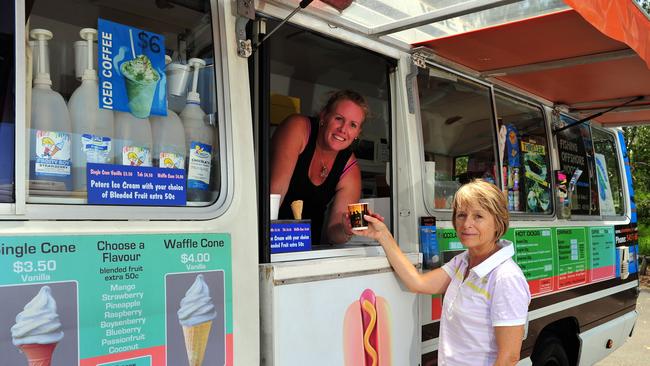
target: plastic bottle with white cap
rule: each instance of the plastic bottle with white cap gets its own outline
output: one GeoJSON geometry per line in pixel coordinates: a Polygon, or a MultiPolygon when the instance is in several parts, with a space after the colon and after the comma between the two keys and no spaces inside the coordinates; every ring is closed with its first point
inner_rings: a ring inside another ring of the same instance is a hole
{"type": "Polygon", "coordinates": [[[198,77],[199,71],[206,64],[204,60],[196,58],[193,58],[188,61],[193,70],[193,75],[192,88],[188,95],[186,105],[180,115],[185,129],[186,144],[188,149],[187,172],[187,202],[208,202],[211,198],[210,185],[211,159],[214,152],[213,140],[214,138],[212,128],[207,124],[205,112],[200,108],[200,96],[197,92],[198,77]]]}
{"type": "Polygon", "coordinates": [[[30,190],[59,191],[72,190],[71,167],[71,124],[68,109],[62,96],[51,88],[52,84],[49,73],[45,72],[48,57],[46,53],[47,41],[53,38],[52,32],[44,29],[33,29],[30,33],[30,37],[38,41],[39,47],[37,72],[33,81],[31,109],[30,147],[29,186],[30,190]]]}
{"type": "Polygon", "coordinates": [[[97,30],[90,28],[85,28],[80,31],[80,35],[87,43],[87,57],[86,68],[83,73],[81,85],[76,89],[69,100],[68,107],[72,123],[72,160],[73,190],[78,191],[86,191],[86,173],[87,163],[113,164],[114,160],[113,142],[114,136],[114,117],[112,111],[99,108],[98,97],[98,78],[96,72],[93,68],[93,42],[97,37],[97,30]]]}
{"type": "Polygon", "coordinates": [[[121,112],[115,111],[115,139],[114,143],[115,147],[115,163],[119,165],[144,166],[152,167],[152,156],[153,142],[150,122],[148,118],[138,118],[128,112],[121,112]]]}
{"type": "MultiPolygon", "coordinates": [[[[174,111],[167,109],[167,116],[154,116],[150,117],[153,141],[153,153],[152,160],[155,167],[185,169],[185,157],[187,153],[184,127],[179,117],[174,111]]],[[[170,65],[171,60],[170,56],[165,56],[166,65],[170,65]]],[[[169,91],[169,80],[167,80],[167,87],[169,91]]]]}

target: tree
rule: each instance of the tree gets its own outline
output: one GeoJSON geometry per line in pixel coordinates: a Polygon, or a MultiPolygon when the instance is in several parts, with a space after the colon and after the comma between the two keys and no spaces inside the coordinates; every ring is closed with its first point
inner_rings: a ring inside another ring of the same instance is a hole
{"type": "Polygon", "coordinates": [[[645,13],[650,13],[650,0],[639,0],[639,3],[642,8],[647,12],[645,13]]]}
{"type": "Polygon", "coordinates": [[[630,165],[635,191],[642,193],[650,193],[650,144],[647,143],[650,141],[650,126],[640,126],[636,127],[623,127],[625,142],[627,147],[630,165]]]}

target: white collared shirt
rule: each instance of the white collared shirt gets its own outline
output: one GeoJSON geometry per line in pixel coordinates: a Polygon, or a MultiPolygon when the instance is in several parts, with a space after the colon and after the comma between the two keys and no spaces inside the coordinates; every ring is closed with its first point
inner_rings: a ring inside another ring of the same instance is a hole
{"type": "Polygon", "coordinates": [[[497,356],[497,348],[494,327],[522,325],[526,323],[528,308],[531,297],[527,282],[521,270],[512,258],[515,250],[511,241],[501,240],[497,243],[501,249],[470,270],[466,279],[463,278],[470,262],[467,251],[456,256],[441,268],[450,276],[451,281],[444,295],[439,340],[438,365],[493,365],[497,356]]]}

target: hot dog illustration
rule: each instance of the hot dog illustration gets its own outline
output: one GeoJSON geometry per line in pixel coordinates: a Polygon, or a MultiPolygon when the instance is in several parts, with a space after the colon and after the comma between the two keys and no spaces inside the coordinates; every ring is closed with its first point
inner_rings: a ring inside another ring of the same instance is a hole
{"type": "Polygon", "coordinates": [[[376,296],[372,289],[367,289],[362,292],[359,300],[352,303],[347,309],[344,320],[343,331],[344,365],[349,366],[392,366],[390,309],[386,300],[382,297],[376,296]]]}

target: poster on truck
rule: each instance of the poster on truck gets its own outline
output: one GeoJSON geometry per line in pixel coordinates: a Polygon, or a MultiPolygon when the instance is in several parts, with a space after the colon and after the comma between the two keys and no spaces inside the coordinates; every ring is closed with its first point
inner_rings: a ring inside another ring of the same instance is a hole
{"type": "Polygon", "coordinates": [[[138,118],[147,118],[151,115],[167,115],[166,81],[165,74],[165,40],[163,35],[98,18],[98,50],[100,89],[98,94],[100,108],[119,111],[128,112],[138,118]]]}
{"type": "Polygon", "coordinates": [[[413,350],[420,349],[417,295],[403,288],[392,272],[381,273],[273,286],[274,320],[277,328],[273,329],[274,349],[274,365],[303,365],[314,364],[352,366],[376,364],[381,365],[418,365],[421,355],[413,350]],[[373,359],[378,363],[367,362],[373,359]]]}
{"type": "Polygon", "coordinates": [[[232,365],[233,349],[231,241],[228,234],[157,234],[153,235],[37,236],[5,237],[0,242],[0,350],[4,364],[16,366],[33,364],[35,359],[47,359],[52,366],[173,366],[200,365],[205,359],[216,365],[232,365]]]}

